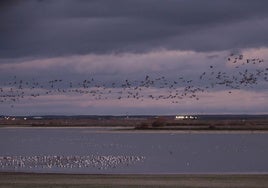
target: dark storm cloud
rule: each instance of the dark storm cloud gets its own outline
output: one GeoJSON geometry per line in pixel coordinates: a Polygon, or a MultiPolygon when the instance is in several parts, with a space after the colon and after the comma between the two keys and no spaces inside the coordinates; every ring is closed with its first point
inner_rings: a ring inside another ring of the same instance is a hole
{"type": "Polygon", "coordinates": [[[170,1],[150,0],[130,1],[126,0],[108,1],[88,1],[82,0],[78,1],[66,0],[48,1],[27,0],[23,1],[5,1],[0,3],[0,57],[5,58],[37,56],[54,56],[76,54],[123,52],[144,52],[159,49],[170,49],[204,51],[225,50],[237,48],[268,46],[268,38],[266,34],[268,31],[268,12],[267,10],[268,2],[264,0],[259,0],[255,1],[249,0],[226,0],[222,1],[208,0],[186,0],[170,1]]]}

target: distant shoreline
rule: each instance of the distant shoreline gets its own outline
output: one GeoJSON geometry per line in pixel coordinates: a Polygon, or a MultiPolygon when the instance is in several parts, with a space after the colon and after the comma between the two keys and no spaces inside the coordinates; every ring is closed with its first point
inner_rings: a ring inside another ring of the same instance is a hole
{"type": "Polygon", "coordinates": [[[240,132],[238,131],[247,132],[251,132],[255,131],[264,132],[268,132],[268,116],[260,116],[256,117],[254,116],[246,118],[242,116],[240,118],[236,117],[235,119],[231,116],[232,117],[227,116],[226,118],[213,119],[177,119],[171,116],[162,116],[158,117],[138,118],[115,117],[89,118],[71,119],[73,118],[31,119],[27,119],[15,118],[10,119],[4,118],[0,119],[0,128],[12,127],[17,128],[35,127],[33,128],[77,128],[100,129],[104,129],[106,130],[128,132],[126,131],[136,132],[140,131],[145,132],[159,132],[163,131],[182,132],[231,132],[240,132]]]}

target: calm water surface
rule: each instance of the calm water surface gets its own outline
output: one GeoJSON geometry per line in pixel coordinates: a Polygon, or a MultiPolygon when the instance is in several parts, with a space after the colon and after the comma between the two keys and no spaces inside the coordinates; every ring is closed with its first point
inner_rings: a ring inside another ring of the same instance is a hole
{"type": "Polygon", "coordinates": [[[161,133],[146,133],[116,132],[98,129],[78,128],[0,128],[0,171],[49,172],[80,173],[189,173],[268,173],[268,133],[173,133],[169,132],[161,133]],[[33,163],[34,159],[36,166],[29,167],[26,163],[33,163]],[[18,164],[24,159],[25,167],[18,164]],[[64,163],[66,166],[59,166],[59,163],[64,163]],[[50,166],[46,166],[49,162],[50,166]]]}

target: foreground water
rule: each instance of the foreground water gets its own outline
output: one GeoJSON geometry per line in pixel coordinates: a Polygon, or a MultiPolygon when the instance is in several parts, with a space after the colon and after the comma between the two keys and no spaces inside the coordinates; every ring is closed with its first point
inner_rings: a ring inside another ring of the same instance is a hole
{"type": "Polygon", "coordinates": [[[0,171],[25,172],[52,172],[75,173],[94,173],[103,174],[134,173],[138,174],[149,173],[153,174],[166,173],[268,173],[268,133],[189,133],[167,132],[139,132],[117,131],[106,129],[78,128],[2,128],[0,131],[0,171]]]}

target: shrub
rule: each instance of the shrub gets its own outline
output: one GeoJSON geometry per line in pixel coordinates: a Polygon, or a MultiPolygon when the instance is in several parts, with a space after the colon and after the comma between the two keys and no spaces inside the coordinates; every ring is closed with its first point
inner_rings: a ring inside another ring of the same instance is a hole
{"type": "Polygon", "coordinates": [[[153,120],[152,127],[162,127],[166,126],[167,122],[165,118],[161,117],[157,118],[154,122],[153,120]]]}
{"type": "Polygon", "coordinates": [[[135,129],[146,129],[150,128],[150,124],[144,122],[140,124],[135,127],[135,129]]]}

